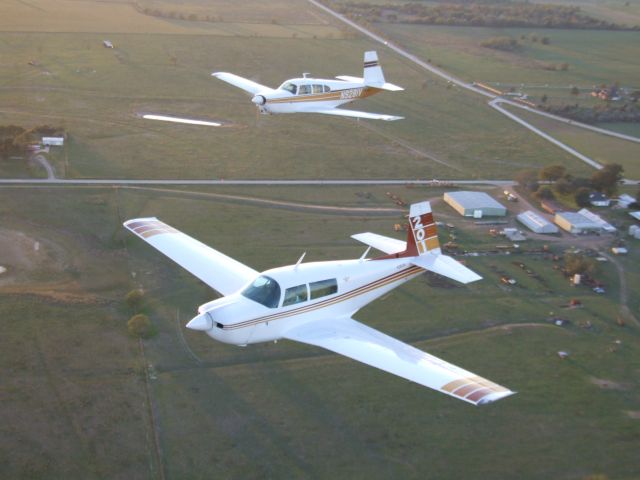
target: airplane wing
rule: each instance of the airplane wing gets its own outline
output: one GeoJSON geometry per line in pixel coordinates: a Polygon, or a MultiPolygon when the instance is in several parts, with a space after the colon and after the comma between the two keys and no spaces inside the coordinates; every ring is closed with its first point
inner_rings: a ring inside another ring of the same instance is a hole
{"type": "Polygon", "coordinates": [[[215,250],[160,221],[156,217],[134,219],[123,222],[126,228],[167,256],[218,292],[225,296],[236,292],[243,286],[257,277],[260,273],[215,250]]]}
{"type": "Polygon", "coordinates": [[[259,92],[275,91],[269,87],[262,85],[245,78],[236,75],[231,73],[223,72],[215,72],[211,74],[211,75],[234,86],[244,90],[249,93],[253,95],[259,92]]]}
{"type": "Polygon", "coordinates": [[[360,118],[380,120],[391,121],[399,120],[405,117],[397,116],[357,111],[332,108],[333,109],[311,110],[310,109],[309,113],[318,113],[332,115],[351,117],[360,118]]]}
{"type": "Polygon", "coordinates": [[[487,404],[516,393],[508,389],[415,348],[356,321],[350,318],[341,318],[328,321],[315,321],[295,327],[284,334],[285,338],[321,347],[412,381],[475,405],[487,404]]]}

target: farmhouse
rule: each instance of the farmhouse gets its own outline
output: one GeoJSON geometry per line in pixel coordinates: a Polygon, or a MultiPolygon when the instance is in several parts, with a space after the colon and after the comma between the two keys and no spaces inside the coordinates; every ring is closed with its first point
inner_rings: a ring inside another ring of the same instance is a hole
{"type": "Polygon", "coordinates": [[[506,216],[506,208],[490,196],[484,192],[462,191],[456,191],[454,192],[448,192],[444,194],[444,201],[454,208],[460,214],[467,217],[481,218],[485,216],[506,216]]]}
{"type": "Polygon", "coordinates": [[[554,221],[559,227],[571,233],[578,234],[583,234],[593,232],[601,232],[602,227],[588,218],[577,212],[558,212],[555,216],[554,221]]]}
{"type": "Polygon", "coordinates": [[[544,234],[548,234],[557,233],[559,230],[557,226],[546,220],[546,219],[530,210],[528,210],[517,215],[516,219],[522,223],[531,230],[536,233],[544,234]]]}
{"type": "Polygon", "coordinates": [[[64,144],[64,138],[62,137],[43,137],[42,140],[42,144],[46,146],[63,146],[64,144]]]}
{"type": "Polygon", "coordinates": [[[589,201],[592,206],[607,207],[609,206],[610,202],[609,198],[601,192],[591,192],[589,195],[589,201]]]}

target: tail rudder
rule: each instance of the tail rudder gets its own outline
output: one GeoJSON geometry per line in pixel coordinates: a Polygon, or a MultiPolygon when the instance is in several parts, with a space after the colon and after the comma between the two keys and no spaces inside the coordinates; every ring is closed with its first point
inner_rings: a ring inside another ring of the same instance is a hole
{"type": "Polygon", "coordinates": [[[406,253],[412,256],[418,256],[430,253],[439,255],[441,251],[437,234],[437,227],[433,218],[430,202],[426,201],[410,205],[409,220],[410,226],[407,237],[407,246],[406,253]]]}
{"type": "Polygon", "coordinates": [[[365,85],[376,86],[381,86],[385,84],[385,80],[381,66],[379,64],[377,53],[376,51],[368,51],[364,53],[364,71],[363,76],[365,85]]]}

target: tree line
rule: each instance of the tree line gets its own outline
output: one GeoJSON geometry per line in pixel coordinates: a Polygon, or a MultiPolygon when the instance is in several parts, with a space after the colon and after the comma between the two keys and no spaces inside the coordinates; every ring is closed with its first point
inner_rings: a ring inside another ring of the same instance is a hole
{"type": "Polygon", "coordinates": [[[333,6],[341,13],[356,19],[360,18],[372,23],[379,22],[459,26],[511,27],[626,30],[631,29],[640,29],[639,25],[631,27],[595,18],[583,13],[579,6],[556,5],[506,1],[498,3],[497,2],[467,2],[434,4],[412,3],[398,4],[394,3],[384,4],[377,4],[362,2],[347,2],[337,3],[333,6]]]}
{"type": "Polygon", "coordinates": [[[589,196],[594,190],[611,196],[616,193],[618,185],[623,177],[623,167],[618,164],[612,163],[606,165],[592,174],[591,178],[576,177],[568,173],[565,167],[561,165],[550,165],[537,170],[527,170],[517,173],[516,180],[520,185],[532,192],[534,196],[540,200],[548,200],[570,198],[580,207],[585,207],[591,205],[589,196]]]}
{"type": "Polygon", "coordinates": [[[60,128],[46,125],[37,126],[29,129],[21,126],[13,125],[0,126],[0,158],[5,158],[15,155],[22,155],[27,149],[29,145],[39,142],[42,136],[64,136],[64,130],[60,128]]]}

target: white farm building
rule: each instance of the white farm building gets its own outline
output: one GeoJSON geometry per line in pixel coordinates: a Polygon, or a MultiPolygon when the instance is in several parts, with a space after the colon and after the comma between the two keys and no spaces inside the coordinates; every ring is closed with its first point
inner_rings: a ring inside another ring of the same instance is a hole
{"type": "Polygon", "coordinates": [[[519,221],[531,230],[536,233],[543,234],[551,234],[556,233],[559,231],[558,227],[541,216],[537,214],[530,210],[517,214],[517,220],[519,221]]]}
{"type": "Polygon", "coordinates": [[[554,221],[559,227],[571,233],[580,234],[602,231],[602,226],[594,222],[588,218],[577,212],[558,212],[555,216],[554,221]]]}
{"type": "Polygon", "coordinates": [[[465,217],[481,218],[487,216],[505,216],[507,211],[506,208],[486,193],[482,192],[465,191],[445,192],[443,199],[447,203],[459,213],[465,217]]]}
{"type": "Polygon", "coordinates": [[[583,208],[577,212],[582,215],[597,224],[601,226],[604,231],[611,233],[615,232],[617,229],[613,226],[607,222],[600,216],[588,210],[583,208]]]}

